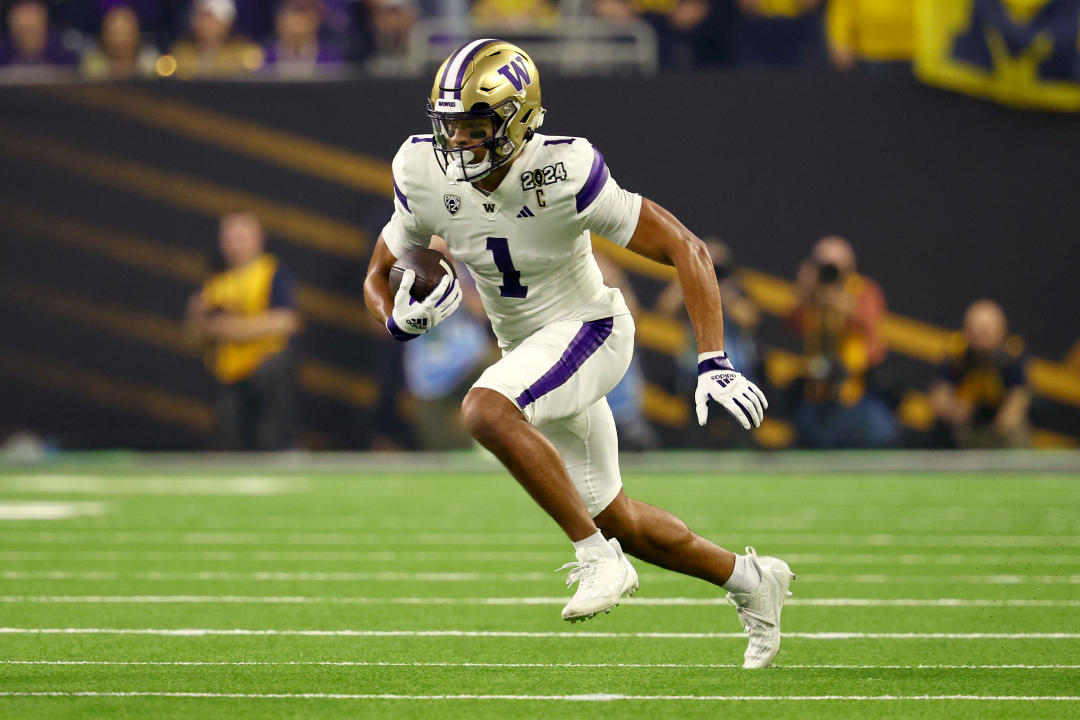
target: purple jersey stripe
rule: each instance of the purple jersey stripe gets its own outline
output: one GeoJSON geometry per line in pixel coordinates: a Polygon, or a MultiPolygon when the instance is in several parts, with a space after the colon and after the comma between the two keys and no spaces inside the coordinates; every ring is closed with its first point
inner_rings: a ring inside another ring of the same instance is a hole
{"type": "Polygon", "coordinates": [[[594,157],[588,178],[580,191],[576,194],[576,205],[578,214],[588,207],[596,198],[605,185],[610,176],[608,169],[601,153],[594,147],[594,157]]]}
{"type": "MultiPolygon", "coordinates": [[[[461,61],[460,68],[455,82],[454,99],[461,99],[461,90],[464,80],[464,76],[467,68],[476,54],[493,42],[493,40],[486,40],[481,42],[466,55],[461,61]]],[[[469,108],[464,109],[469,110],[469,108]]]]}
{"type": "Polygon", "coordinates": [[[400,202],[407,211],[411,213],[409,206],[408,201],[406,197],[400,190],[396,183],[396,178],[393,182],[393,187],[395,195],[400,202]]]}
{"type": "Polygon", "coordinates": [[[564,138],[566,139],[550,140],[545,140],[543,144],[546,146],[551,145],[566,144],[570,144],[574,142],[574,138],[564,138]]]}
{"type": "Polygon", "coordinates": [[[614,318],[607,318],[584,322],[581,329],[572,340],[556,364],[515,399],[519,407],[523,408],[566,383],[572,376],[601,345],[612,332],[614,318]]]}

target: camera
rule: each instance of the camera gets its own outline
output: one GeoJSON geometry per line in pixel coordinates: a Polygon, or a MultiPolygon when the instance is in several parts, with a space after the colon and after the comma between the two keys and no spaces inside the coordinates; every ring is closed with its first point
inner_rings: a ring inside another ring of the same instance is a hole
{"type": "Polygon", "coordinates": [[[840,274],[838,266],[832,263],[821,263],[818,269],[818,280],[820,284],[827,285],[834,284],[839,280],[840,274]]]}

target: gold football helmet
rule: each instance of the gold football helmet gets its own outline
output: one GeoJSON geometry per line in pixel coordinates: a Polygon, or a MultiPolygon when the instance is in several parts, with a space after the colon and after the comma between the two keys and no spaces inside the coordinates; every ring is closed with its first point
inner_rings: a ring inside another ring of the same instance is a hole
{"type": "Polygon", "coordinates": [[[474,182],[518,156],[543,120],[538,70],[528,54],[514,44],[494,39],[479,39],[461,45],[443,63],[436,74],[428,103],[428,113],[433,125],[435,154],[442,168],[452,180],[474,182]],[[481,141],[466,147],[453,147],[451,143],[456,130],[464,123],[463,129],[477,126],[476,121],[491,121],[491,136],[482,124],[483,132],[475,132],[474,138],[481,141]],[[485,149],[482,160],[476,161],[476,150],[485,149]]]}

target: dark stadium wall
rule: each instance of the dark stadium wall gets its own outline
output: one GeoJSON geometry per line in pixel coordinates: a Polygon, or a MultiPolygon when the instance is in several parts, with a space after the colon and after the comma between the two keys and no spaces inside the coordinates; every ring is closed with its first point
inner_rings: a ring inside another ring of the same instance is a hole
{"type": "MultiPolygon", "coordinates": [[[[55,436],[65,446],[202,447],[210,435],[211,386],[195,354],[177,342],[176,329],[186,298],[215,256],[216,216],[224,206],[255,204],[275,214],[269,244],[314,291],[309,303],[320,310],[305,332],[304,422],[311,445],[362,448],[396,410],[397,348],[362,319],[360,285],[367,251],[391,209],[378,177],[406,134],[428,131],[424,110],[427,81],[368,80],[317,84],[209,83],[0,89],[0,306],[0,386],[7,401],[0,413],[0,434],[28,427],[55,436]],[[250,131],[226,136],[197,112],[209,110],[246,123],[250,131]],[[326,161],[292,141],[296,134],[319,143],[326,161]],[[350,180],[358,154],[360,177],[368,167],[375,179],[350,180]]],[[[789,279],[818,236],[840,232],[855,244],[861,269],[881,282],[893,311],[944,327],[956,327],[967,304],[981,296],[998,299],[1033,353],[1057,361],[1080,339],[1075,278],[1080,252],[1072,236],[1079,225],[1080,125],[1074,117],[1022,113],[919,86],[907,77],[744,72],[651,78],[545,78],[546,133],[586,135],[600,148],[618,182],[667,206],[699,234],[723,236],[746,267],[789,279]]],[[[934,371],[926,364],[904,369],[911,382],[925,386],[934,371]]]]}

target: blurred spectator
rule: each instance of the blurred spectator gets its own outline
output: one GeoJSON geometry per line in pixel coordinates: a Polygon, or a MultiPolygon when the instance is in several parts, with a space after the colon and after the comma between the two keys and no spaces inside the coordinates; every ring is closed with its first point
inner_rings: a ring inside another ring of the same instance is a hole
{"type": "Polygon", "coordinates": [[[807,447],[824,448],[891,446],[897,440],[900,428],[888,405],[875,390],[874,375],[886,356],[886,347],[882,332],[882,324],[886,314],[885,296],[874,280],[856,273],[856,259],[851,245],[839,236],[828,236],[818,242],[811,256],[801,263],[797,278],[798,304],[789,315],[789,324],[803,338],[805,377],[799,385],[801,396],[796,402],[795,418],[799,444],[807,447]]]}
{"type": "Polygon", "coordinates": [[[274,256],[264,252],[265,237],[258,219],[251,213],[232,213],[221,218],[219,242],[226,269],[208,280],[202,290],[189,299],[186,322],[190,335],[205,345],[207,363],[219,385],[217,405],[220,445],[227,450],[285,450],[295,447],[296,421],[295,376],[296,352],[290,339],[299,332],[301,324],[296,308],[294,276],[274,256]]]}
{"type": "Polygon", "coordinates": [[[142,43],[139,21],[135,11],[126,5],[117,5],[106,12],[103,18],[99,42],[87,51],[82,58],[81,69],[84,76],[91,79],[149,77],[155,74],[155,64],[159,54],[152,46],[142,43]]]}
{"type": "Polygon", "coordinates": [[[804,65],[816,62],[821,50],[821,20],[819,12],[822,0],[738,0],[738,6],[742,16],[740,30],[738,59],[741,63],[781,67],[804,65]]]}
{"type": "Polygon", "coordinates": [[[914,0],[828,0],[826,11],[826,25],[829,55],[833,66],[844,72],[860,67],[869,70],[886,70],[892,68],[906,68],[911,61],[913,50],[914,16],[914,0]]]}
{"type": "Polygon", "coordinates": [[[275,40],[265,49],[265,65],[278,75],[292,77],[312,77],[323,72],[340,70],[344,59],[338,51],[320,40],[320,30],[324,20],[325,6],[322,0],[284,0],[279,4],[275,17],[275,40]]]}
{"type": "Polygon", "coordinates": [[[706,30],[711,11],[710,4],[705,0],[595,0],[593,10],[596,15],[616,22],[638,17],[651,25],[656,33],[659,44],[661,66],[685,68],[693,66],[697,62],[701,37],[706,30]]]}
{"type": "MultiPolygon", "coordinates": [[[[708,237],[703,240],[711,258],[720,291],[724,318],[724,349],[734,366],[764,388],[765,377],[757,339],[758,330],[761,323],[761,312],[757,305],[747,296],[738,280],[738,265],[729,247],[720,238],[708,237]]],[[[690,337],[694,333],[685,309],[685,300],[679,283],[676,278],[661,292],[656,303],[656,312],[680,320],[690,337]]],[[[752,437],[736,429],[733,423],[709,423],[706,432],[710,435],[709,445],[751,442],[752,437]]],[[[692,386],[698,375],[696,345],[690,343],[680,359],[680,388],[692,386]]]]}
{"type": "Polygon", "coordinates": [[[962,338],[958,337],[941,368],[939,380],[931,390],[931,402],[938,418],[948,432],[952,446],[964,448],[982,448],[1027,447],[1031,441],[1028,414],[1031,398],[1026,385],[1025,359],[1022,340],[1014,336],[1009,338],[1006,317],[1000,306],[989,300],[981,300],[972,304],[965,314],[962,338]]]}
{"type": "Polygon", "coordinates": [[[54,34],[50,33],[48,8],[43,0],[16,0],[9,6],[6,16],[8,37],[0,48],[0,66],[29,68],[49,66],[72,66],[79,62],[75,54],[65,48],[54,34]]]}
{"type": "MultiPolygon", "coordinates": [[[[462,307],[433,329],[402,348],[406,385],[413,399],[411,417],[415,437],[421,450],[446,450],[472,447],[475,443],[464,425],[460,410],[462,398],[486,367],[497,359],[498,355],[479,296],[467,271],[455,262],[463,293],[462,307]]],[[[445,241],[436,236],[432,238],[431,248],[450,256],[445,241]]]]}
{"type": "Polygon", "coordinates": [[[166,47],[175,39],[176,24],[182,20],[186,23],[188,0],[49,0],[55,18],[59,17],[66,27],[72,28],[87,38],[100,37],[105,16],[114,9],[120,7],[130,8],[136,14],[143,41],[157,48],[166,47]]]}
{"type": "Polygon", "coordinates": [[[472,6],[471,14],[477,27],[492,26],[516,28],[549,27],[558,22],[558,11],[552,0],[475,0],[472,6]]]}
{"type": "Polygon", "coordinates": [[[169,55],[175,62],[175,75],[184,79],[199,76],[219,76],[251,73],[261,68],[264,62],[264,55],[261,49],[245,37],[233,30],[236,14],[235,0],[195,0],[191,13],[191,35],[173,45],[169,55]]]}
{"type": "Polygon", "coordinates": [[[368,0],[368,23],[370,35],[369,46],[365,52],[375,64],[375,72],[392,71],[396,65],[407,53],[409,33],[419,17],[419,7],[416,0],[368,0]]]}

